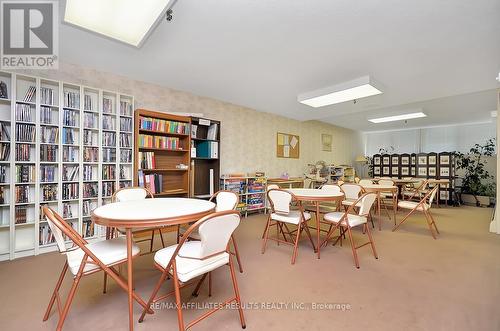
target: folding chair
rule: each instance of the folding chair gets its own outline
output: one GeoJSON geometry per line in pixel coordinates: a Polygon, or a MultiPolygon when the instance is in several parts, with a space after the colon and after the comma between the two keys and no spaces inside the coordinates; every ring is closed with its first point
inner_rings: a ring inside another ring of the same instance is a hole
{"type": "Polygon", "coordinates": [[[378,259],[378,257],[369,226],[366,224],[372,207],[377,197],[376,193],[373,192],[369,193],[365,193],[360,197],[344,212],[335,212],[324,214],[324,220],[333,224],[334,226],[328,233],[326,238],[322,244],[323,245],[327,244],[335,230],[339,228],[340,234],[333,245],[335,245],[339,239],[342,246],[342,237],[345,232],[347,232],[350,242],[353,256],[356,268],[359,268],[359,262],[357,253],[357,249],[369,244],[370,244],[375,258],[378,259]],[[352,228],[361,225],[363,226],[363,233],[368,234],[369,241],[359,246],[355,246],[352,235],[352,228]],[[355,206],[359,206],[358,214],[354,214],[354,210],[355,206]]]}
{"type": "MultiPolygon", "coordinates": [[[[154,303],[164,299],[175,293],[179,330],[186,330],[228,304],[236,301],[242,328],[246,327],[232,258],[229,248],[229,241],[234,231],[240,223],[240,215],[238,211],[230,210],[211,214],[201,219],[189,227],[178,244],[160,250],[154,255],[155,265],[162,273],[162,274],[154,289],[148,302],[147,307],[154,303]],[[207,275],[209,279],[209,297],[211,293],[211,272],[227,264],[229,265],[233,286],[234,296],[217,305],[214,309],[209,310],[185,326],[183,318],[180,288],[193,284],[189,281],[199,276],[203,276],[198,282],[196,292],[207,275]],[[164,295],[156,297],[161,286],[168,277],[173,279],[174,290],[164,295]],[[194,230],[198,230],[201,241],[186,241],[194,230]]],[[[143,322],[148,309],[144,310],[138,322],[143,322]]]]}
{"type": "MultiPolygon", "coordinates": [[[[114,267],[127,262],[127,254],[126,239],[122,237],[89,243],[80,235],[55,212],[50,208],[46,206],[42,207],[43,215],[45,215],[60,252],[66,255],[66,260],[50,300],[42,321],[48,320],[53,306],[56,301],[59,315],[59,319],[56,330],[62,330],[63,325],[68,313],[79,283],[82,277],[103,271],[115,280],[121,288],[127,291],[127,282],[119,276],[114,267]],[[66,273],[69,269],[73,276],[73,283],[63,307],[60,299],[59,292],[66,273]],[[64,235],[74,244],[71,248],[66,248],[64,235]]],[[[132,291],[133,298],[143,306],[148,313],[152,313],[152,311],[146,303],[132,291]]],[[[132,247],[132,256],[137,257],[141,251],[135,243],[132,247]]]]}
{"type": "Polygon", "coordinates": [[[310,213],[306,212],[305,213],[302,205],[298,203],[298,210],[290,210],[290,204],[294,201],[298,201],[293,194],[285,190],[277,189],[272,189],[267,192],[267,194],[271,207],[271,212],[269,215],[264,232],[262,246],[262,254],[264,254],[268,240],[272,240],[277,242],[277,244],[282,243],[294,246],[292,255],[291,264],[294,264],[298,253],[298,241],[303,230],[305,230],[308,237],[314,249],[315,247],[307,223],[311,218],[310,213]],[[269,238],[269,231],[271,226],[276,226],[277,232],[277,238],[269,238]],[[297,229],[291,231],[287,225],[296,225],[297,229]],[[285,234],[289,235],[290,241],[286,238],[285,234]],[[283,237],[283,241],[279,238],[280,233],[283,237]],[[295,240],[292,238],[295,231],[295,240]]]}
{"type": "Polygon", "coordinates": [[[397,230],[401,225],[404,222],[416,211],[422,212],[425,216],[430,231],[433,238],[437,240],[434,230],[435,228],[436,233],[439,234],[439,231],[436,225],[434,218],[431,213],[430,210],[432,206],[432,203],[438,190],[438,186],[434,186],[419,202],[409,201],[400,201],[397,207],[410,210],[410,212],[402,219],[400,223],[395,226],[392,230],[393,231],[397,230]]]}

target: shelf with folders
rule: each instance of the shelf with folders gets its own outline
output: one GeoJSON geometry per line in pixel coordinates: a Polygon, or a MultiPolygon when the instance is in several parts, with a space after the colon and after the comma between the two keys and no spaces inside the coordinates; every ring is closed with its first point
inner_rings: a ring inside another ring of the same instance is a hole
{"type": "Polygon", "coordinates": [[[237,208],[246,218],[250,212],[255,212],[266,211],[266,207],[267,177],[261,176],[239,176],[223,175],[220,179],[220,189],[235,192],[239,197],[237,208]]]}
{"type": "Polygon", "coordinates": [[[110,202],[110,195],[117,187],[131,183],[133,156],[132,150],[126,153],[125,148],[133,148],[133,123],[130,116],[134,100],[132,96],[71,83],[0,71],[0,261],[56,250],[56,245],[48,224],[41,212],[41,206],[49,206],[62,215],[65,221],[85,237],[91,240],[100,240],[106,232],[98,226],[93,226],[90,219],[91,211],[101,205],[110,202]],[[104,164],[113,166],[115,173],[112,180],[104,184],[102,174],[104,164]],[[116,141],[114,146],[108,146],[107,141],[102,140],[106,132],[114,134],[116,141]],[[114,127],[103,123],[104,114],[114,117],[114,127]],[[129,102],[120,114],[120,101],[129,102]],[[127,119],[120,124],[121,113],[127,119]],[[104,96],[112,102],[103,101],[104,96]]]}

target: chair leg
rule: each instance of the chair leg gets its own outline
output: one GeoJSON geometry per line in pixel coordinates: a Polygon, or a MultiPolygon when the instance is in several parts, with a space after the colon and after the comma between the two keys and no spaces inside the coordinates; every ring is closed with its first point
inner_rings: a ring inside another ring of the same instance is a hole
{"type": "Polygon", "coordinates": [[[238,247],[235,239],[234,234],[231,236],[231,240],[233,245],[234,251],[238,264],[239,268],[239,272],[242,273],[243,273],[243,270],[239,253],[238,247]]]}
{"type": "Polygon", "coordinates": [[[177,225],[177,232],[176,239],[176,243],[179,244],[180,236],[180,225],[177,225]]]}
{"type": "Polygon", "coordinates": [[[47,309],[43,318],[43,321],[45,321],[49,318],[50,312],[56,299],[57,299],[58,293],[59,290],[61,286],[66,273],[68,268],[68,266],[67,262],[65,262],[60,275],[57,282],[47,308],[47,309]]]}
{"type": "MultiPolygon", "coordinates": [[[[312,245],[314,251],[316,248],[314,242],[311,235],[310,230],[307,223],[305,222],[303,222],[304,230],[305,230],[308,237],[312,245]]],[[[330,227],[331,229],[331,224],[330,227]]]]}
{"type": "Polygon", "coordinates": [[[160,237],[162,245],[162,248],[165,248],[165,244],[162,231],[161,232],[161,228],[158,229],[158,230],[160,237]]]}
{"type": "Polygon", "coordinates": [[[192,293],[193,298],[194,297],[198,297],[199,293],[199,289],[200,289],[203,282],[207,276],[207,273],[205,273],[200,279],[197,284],[195,288],[192,293]]]}
{"type": "MultiPolygon", "coordinates": [[[[68,312],[74,297],[75,293],[83,272],[83,268],[85,264],[85,262],[81,264],[80,269],[73,281],[73,283],[68,295],[68,297],[65,304],[62,312],[59,319],[56,329],[57,331],[61,331],[66,317],[67,317],[68,312]]],[[[86,254],[85,257],[86,259],[86,254]]]]}
{"type": "Polygon", "coordinates": [[[433,224],[435,229],[437,233],[437,234],[441,234],[440,233],[438,229],[434,218],[429,209],[428,211],[427,211],[432,221],[432,225],[433,224]]]}
{"type": "Polygon", "coordinates": [[[432,226],[432,221],[426,211],[424,209],[424,212],[423,212],[425,216],[429,229],[433,238],[436,239],[437,239],[432,226]]]}
{"type": "Polygon", "coordinates": [[[377,254],[373,239],[372,237],[371,230],[370,230],[368,225],[366,224],[365,223],[366,231],[366,232],[369,238],[371,247],[375,258],[378,259],[378,254],[377,254]]]}
{"type": "Polygon", "coordinates": [[[262,244],[261,253],[264,254],[267,243],[269,231],[271,219],[270,215],[269,214],[265,230],[263,236],[262,240],[262,244]]]}
{"type": "Polygon", "coordinates": [[[393,232],[397,230],[409,217],[412,214],[416,211],[416,209],[412,209],[396,226],[392,229],[393,232]]]}
{"type": "Polygon", "coordinates": [[[350,242],[353,255],[356,268],[360,269],[359,268],[359,262],[355,245],[353,240],[352,233],[352,232],[349,226],[347,226],[347,231],[350,242]]]}
{"type": "Polygon", "coordinates": [[[173,278],[175,295],[177,310],[178,321],[179,331],[185,331],[184,324],[182,310],[182,306],[181,302],[180,293],[179,282],[177,273],[176,269],[176,265],[175,260],[172,264],[173,268],[173,278]]]}
{"type": "MultiPolygon", "coordinates": [[[[153,290],[149,300],[148,301],[146,307],[150,307],[154,300],[161,286],[169,274],[167,270],[164,270],[155,287],[153,290]]],[[[146,314],[147,314],[147,310],[145,307],[139,319],[139,323],[142,323],[146,314]]]]}
{"type": "Polygon", "coordinates": [[[210,272],[208,272],[208,296],[211,297],[212,295],[212,273],[210,272]]]}
{"type": "Polygon", "coordinates": [[[103,278],[103,294],[106,294],[107,290],[107,273],[104,273],[103,278]]]}
{"type": "Polygon", "coordinates": [[[231,256],[229,258],[229,264],[232,281],[237,304],[238,304],[238,309],[242,328],[245,329],[246,325],[244,315],[242,308],[241,302],[238,285],[237,282],[233,264],[231,256]]]}
{"type": "Polygon", "coordinates": [[[151,234],[150,245],[150,251],[149,251],[150,253],[153,252],[154,237],[155,231],[156,230],[152,230],[151,234]]]}
{"type": "Polygon", "coordinates": [[[301,231],[301,224],[299,223],[297,231],[297,233],[294,245],[294,249],[293,250],[291,263],[292,265],[296,263],[295,262],[298,250],[298,242],[300,237],[301,231]]]}

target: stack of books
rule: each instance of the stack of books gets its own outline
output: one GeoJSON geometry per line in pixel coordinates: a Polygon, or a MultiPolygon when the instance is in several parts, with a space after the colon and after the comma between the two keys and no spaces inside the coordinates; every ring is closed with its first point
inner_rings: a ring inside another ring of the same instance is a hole
{"type": "Polygon", "coordinates": [[[152,148],[164,149],[175,150],[182,149],[182,145],[181,147],[179,138],[175,137],[171,137],[155,136],[140,134],[138,139],[139,147],[152,148]]]}
{"type": "Polygon", "coordinates": [[[138,178],[139,186],[144,187],[149,189],[155,194],[163,192],[163,175],[161,174],[149,174],[145,175],[141,170],[138,173],[138,178]]]}
{"type": "Polygon", "coordinates": [[[156,162],[154,152],[138,152],[138,169],[155,169],[156,167],[156,162]]]}
{"type": "Polygon", "coordinates": [[[169,133],[184,134],[189,134],[189,123],[178,122],[159,119],[155,118],[145,117],[141,117],[139,121],[139,125],[140,129],[156,131],[169,133]]]}

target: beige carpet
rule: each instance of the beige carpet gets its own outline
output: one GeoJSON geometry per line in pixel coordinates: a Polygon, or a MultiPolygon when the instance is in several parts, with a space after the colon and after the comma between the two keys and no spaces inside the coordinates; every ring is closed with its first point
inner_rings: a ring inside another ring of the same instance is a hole
{"type": "MultiPolygon", "coordinates": [[[[265,218],[261,214],[244,219],[237,233],[245,273],[238,275],[242,299],[249,306],[245,313],[248,330],[358,330],[365,328],[372,330],[500,330],[500,315],[497,310],[500,299],[500,236],[487,233],[492,209],[469,207],[451,208],[433,209],[441,234],[438,240],[433,240],[420,216],[413,217],[396,233],[390,231],[391,222],[385,219],[383,230],[373,232],[380,259],[375,261],[368,246],[359,250],[361,269],[354,267],[349,245],[323,248],[321,260],[317,260],[307,240],[302,241],[296,265],[290,265],[291,247],[270,243],[266,254],[260,255],[260,240],[265,218]],[[344,309],[313,309],[312,305],[321,303],[343,304],[344,309]],[[296,310],[285,309],[285,303],[296,304],[296,310]]],[[[0,330],[54,330],[57,322],[57,314],[55,310],[48,322],[42,323],[42,316],[65,257],[55,253],[0,263],[0,290],[2,301],[0,312],[0,330]]],[[[64,327],[65,330],[124,330],[128,328],[126,293],[112,283],[107,294],[102,295],[102,273],[83,279],[64,327]]],[[[184,301],[213,302],[223,299],[231,293],[229,268],[220,268],[214,275],[214,295],[208,299],[206,285],[196,300],[190,296],[191,287],[183,291],[184,301]]],[[[138,258],[135,266],[136,288],[140,295],[147,298],[160,273],[152,267],[152,255],[138,258]]],[[[240,330],[237,312],[228,310],[216,314],[194,326],[192,330],[240,330]]],[[[135,330],[177,330],[176,310],[165,309],[147,317],[144,323],[135,325],[135,330]]],[[[200,311],[186,311],[185,317],[188,321],[200,311]]],[[[63,293],[67,293],[70,278],[66,277],[63,293]]],[[[135,304],[135,321],[142,311],[135,304]]],[[[364,239],[358,231],[355,238],[359,242],[364,239]]],[[[171,289],[171,284],[167,282],[166,288],[171,289]]]]}

